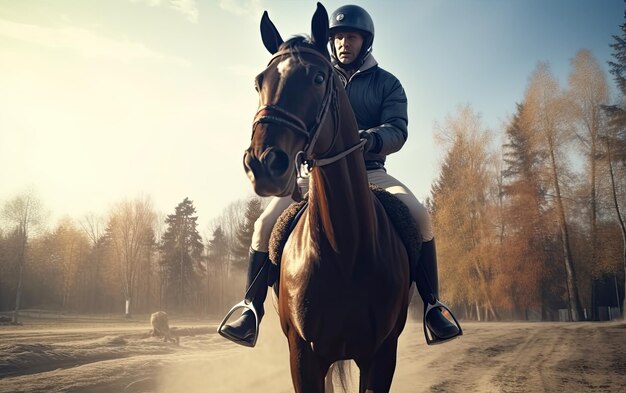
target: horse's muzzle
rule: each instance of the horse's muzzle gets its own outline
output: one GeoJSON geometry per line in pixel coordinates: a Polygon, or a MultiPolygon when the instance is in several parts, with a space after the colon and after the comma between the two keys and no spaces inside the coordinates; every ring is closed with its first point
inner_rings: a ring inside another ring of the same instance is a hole
{"type": "Polygon", "coordinates": [[[244,168],[251,182],[256,193],[261,196],[283,196],[290,195],[293,190],[295,179],[294,172],[288,155],[284,151],[274,148],[270,148],[265,150],[261,153],[260,157],[256,157],[253,150],[249,149],[244,153],[244,168]]]}

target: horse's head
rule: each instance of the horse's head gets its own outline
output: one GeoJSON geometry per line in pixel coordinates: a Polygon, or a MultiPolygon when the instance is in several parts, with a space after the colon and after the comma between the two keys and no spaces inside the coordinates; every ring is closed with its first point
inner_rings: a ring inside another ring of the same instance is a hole
{"type": "Polygon", "coordinates": [[[327,48],[329,23],[327,12],[319,2],[312,20],[312,35],[309,43],[304,37],[296,37],[284,42],[265,11],[261,20],[261,34],[264,45],[273,56],[266,69],[256,77],[255,85],[259,95],[259,108],[254,119],[251,143],[244,156],[244,166],[257,194],[263,196],[284,196],[292,194],[296,188],[296,171],[303,159],[321,149],[328,148],[329,142],[319,136],[330,120],[325,115],[333,99],[334,91],[334,75],[327,48]]]}

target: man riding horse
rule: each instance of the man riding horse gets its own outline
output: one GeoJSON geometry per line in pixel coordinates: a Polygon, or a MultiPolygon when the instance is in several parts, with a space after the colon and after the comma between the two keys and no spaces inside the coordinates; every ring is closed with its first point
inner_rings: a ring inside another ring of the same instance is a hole
{"type": "MultiPolygon", "coordinates": [[[[387,155],[400,151],[408,136],[407,98],[402,86],[395,76],[379,67],[371,52],[374,38],[374,25],[370,16],[362,7],[346,4],[331,14],[329,26],[331,54],[335,70],[343,83],[358,123],[360,139],[366,140],[363,151],[369,181],[394,195],[406,205],[421,230],[422,244],[418,265],[411,267],[411,281],[415,281],[424,305],[425,334],[429,344],[443,342],[462,334],[459,326],[446,318],[443,314],[444,305],[438,301],[438,281],[435,242],[430,218],[427,210],[406,186],[387,173],[384,165],[387,155]]],[[[258,333],[258,325],[264,314],[264,303],[267,292],[267,280],[269,268],[269,242],[272,229],[281,213],[295,201],[288,197],[274,197],[256,222],[250,249],[246,291],[245,298],[251,301],[256,310],[258,322],[250,309],[244,311],[239,319],[220,328],[220,334],[241,345],[254,346],[258,333]]],[[[304,194],[308,187],[307,179],[301,179],[299,184],[304,194]]]]}

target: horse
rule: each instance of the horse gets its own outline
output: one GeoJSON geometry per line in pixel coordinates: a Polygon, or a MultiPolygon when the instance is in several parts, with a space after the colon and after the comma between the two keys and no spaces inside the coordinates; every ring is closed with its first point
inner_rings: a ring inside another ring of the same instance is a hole
{"type": "Polygon", "coordinates": [[[381,204],[370,192],[362,150],[365,141],[359,139],[357,123],[346,93],[331,63],[327,48],[329,21],[325,8],[319,3],[311,21],[312,33],[310,38],[299,36],[284,42],[266,10],[261,19],[261,35],[264,45],[272,55],[268,65],[254,80],[259,96],[259,107],[253,120],[251,143],[244,155],[244,167],[256,193],[261,196],[299,196],[296,179],[303,167],[309,167],[310,179],[307,209],[296,224],[283,249],[278,286],[278,310],[281,327],[288,341],[291,375],[295,392],[324,392],[324,380],[330,366],[337,361],[352,360],[359,366],[359,392],[389,392],[396,364],[398,339],[406,323],[409,302],[410,274],[409,253],[381,204]]]}

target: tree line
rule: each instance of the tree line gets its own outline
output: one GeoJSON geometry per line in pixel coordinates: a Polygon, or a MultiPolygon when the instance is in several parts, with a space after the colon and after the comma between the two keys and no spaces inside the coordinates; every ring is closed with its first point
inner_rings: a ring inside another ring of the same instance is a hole
{"type": "Polygon", "coordinates": [[[200,315],[217,315],[240,297],[245,272],[243,264],[247,257],[254,222],[262,210],[262,200],[256,197],[233,202],[213,224],[214,229],[210,239],[204,240],[198,231],[196,211],[192,201],[186,198],[176,206],[173,213],[160,218],[148,197],[119,201],[104,218],[88,215],[76,221],[68,217],[60,220],[53,229],[41,229],[45,223],[43,203],[33,191],[26,191],[5,203],[1,211],[5,229],[0,231],[0,311],[13,311],[13,322],[19,322],[19,309],[30,308],[85,313],[142,314],[157,310],[200,315]]]}
{"type": "MultiPolygon", "coordinates": [[[[614,60],[608,63],[620,95],[612,101],[607,76],[590,51],[583,49],[574,55],[566,86],[562,87],[547,63],[539,63],[531,75],[522,101],[513,106],[514,113],[498,133],[488,130],[470,106],[462,106],[437,127],[437,137],[444,149],[444,159],[426,204],[430,211],[438,243],[442,299],[456,309],[461,318],[480,320],[528,319],[541,320],[565,320],[604,319],[606,312],[623,312],[626,275],[626,229],[624,211],[626,193],[626,23],[611,45],[614,60]]],[[[161,217],[146,196],[119,202],[103,218],[90,215],[77,220],[65,217],[51,230],[38,230],[44,222],[42,202],[30,191],[5,202],[0,211],[5,226],[0,231],[0,311],[12,311],[16,323],[21,308],[38,308],[90,313],[148,313],[158,309],[172,312],[219,316],[242,296],[247,256],[254,224],[265,202],[255,197],[232,202],[213,223],[211,234],[203,237],[198,233],[196,209],[187,197],[169,215],[161,217]]]]}
{"type": "Polygon", "coordinates": [[[480,320],[523,319],[544,320],[598,320],[623,315],[626,265],[626,230],[623,211],[626,199],[626,23],[620,36],[614,36],[613,59],[609,66],[620,93],[617,103],[611,103],[607,76],[589,50],[580,50],[572,59],[566,87],[560,86],[548,63],[539,63],[531,75],[522,101],[516,105],[514,113],[502,128],[502,143],[493,144],[493,134],[483,126],[479,115],[469,106],[461,107],[438,128],[438,137],[446,149],[440,173],[433,186],[428,205],[432,215],[439,248],[443,295],[464,317],[480,320]]]}

